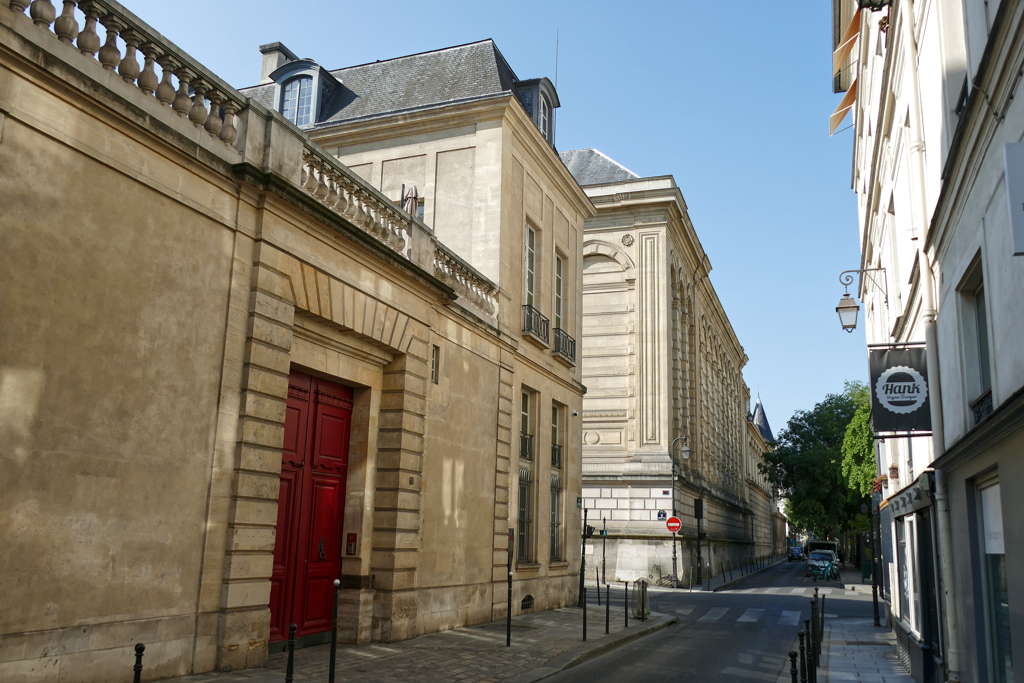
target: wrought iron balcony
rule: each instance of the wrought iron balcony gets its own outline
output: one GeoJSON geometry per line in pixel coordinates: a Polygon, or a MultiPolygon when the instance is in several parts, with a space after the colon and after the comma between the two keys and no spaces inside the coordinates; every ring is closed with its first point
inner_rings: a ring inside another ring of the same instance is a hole
{"type": "Polygon", "coordinates": [[[563,447],[560,445],[551,445],[551,466],[554,468],[561,468],[562,464],[562,453],[563,447]]]}
{"type": "Polygon", "coordinates": [[[560,328],[555,328],[553,339],[554,343],[553,352],[571,364],[575,364],[576,354],[576,340],[567,334],[560,328]]]}
{"type": "Polygon", "coordinates": [[[533,337],[547,346],[549,343],[549,319],[544,316],[536,309],[530,305],[523,305],[523,311],[524,315],[523,332],[533,337]]]}
{"type": "Polygon", "coordinates": [[[991,389],[980,396],[970,405],[974,418],[974,424],[978,424],[993,412],[993,407],[992,394],[991,389]]]}
{"type": "Polygon", "coordinates": [[[520,458],[524,460],[533,461],[533,436],[529,434],[520,434],[520,458]]]}

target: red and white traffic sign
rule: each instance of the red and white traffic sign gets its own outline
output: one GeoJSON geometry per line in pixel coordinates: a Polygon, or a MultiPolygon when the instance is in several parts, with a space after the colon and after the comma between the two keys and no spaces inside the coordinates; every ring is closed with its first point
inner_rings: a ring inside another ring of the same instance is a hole
{"type": "Polygon", "coordinates": [[[675,516],[669,517],[666,521],[666,525],[668,530],[673,533],[678,532],[681,528],[681,520],[675,516]]]}

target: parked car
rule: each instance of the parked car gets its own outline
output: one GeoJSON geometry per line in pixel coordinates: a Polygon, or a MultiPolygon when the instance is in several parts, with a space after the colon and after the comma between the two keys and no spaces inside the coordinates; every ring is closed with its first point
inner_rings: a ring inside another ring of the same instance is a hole
{"type": "Polygon", "coordinates": [[[799,560],[803,558],[803,550],[801,546],[797,545],[789,546],[787,554],[787,561],[799,560]]]}
{"type": "Polygon", "coordinates": [[[838,561],[834,552],[826,550],[816,550],[811,552],[806,561],[806,576],[812,576],[815,569],[819,569],[830,564],[834,564],[838,561]]]}

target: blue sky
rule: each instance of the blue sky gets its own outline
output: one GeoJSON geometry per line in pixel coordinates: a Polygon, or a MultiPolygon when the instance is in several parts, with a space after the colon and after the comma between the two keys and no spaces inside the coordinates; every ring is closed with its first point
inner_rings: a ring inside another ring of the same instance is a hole
{"type": "Polygon", "coordinates": [[[809,409],[829,392],[841,391],[844,379],[867,379],[864,331],[842,333],[834,309],[843,291],[837,274],[859,264],[855,196],[850,189],[852,130],[828,137],[828,117],[842,96],[831,93],[831,3],[819,1],[787,5],[741,0],[654,2],[458,2],[318,3],[127,0],[130,9],[233,86],[242,87],[258,82],[261,60],[258,45],[278,41],[332,69],[490,38],[494,39],[519,78],[555,77],[555,36],[559,35],[557,145],[562,150],[594,146],[640,175],[673,174],[688,204],[690,216],[713,267],[711,279],[749,359],[743,375],[755,396],[759,391],[774,431],[781,429],[795,409],[809,409]]]}

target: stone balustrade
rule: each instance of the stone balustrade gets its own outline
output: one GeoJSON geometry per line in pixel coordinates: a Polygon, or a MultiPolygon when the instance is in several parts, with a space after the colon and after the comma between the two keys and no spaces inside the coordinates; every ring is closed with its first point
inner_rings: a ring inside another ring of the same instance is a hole
{"type": "Polygon", "coordinates": [[[306,191],[325,205],[340,214],[390,248],[401,254],[405,253],[410,218],[394,204],[366,185],[365,181],[330,155],[318,152],[307,146],[303,152],[303,163],[300,184],[306,191]]]}
{"type": "Polygon", "coordinates": [[[11,11],[22,13],[28,8],[30,16],[36,26],[54,34],[61,43],[77,48],[85,58],[98,60],[105,70],[118,74],[126,83],[134,84],[142,91],[228,146],[233,145],[237,137],[236,116],[245,106],[245,98],[118,3],[111,0],[64,0],[60,15],[51,0],[0,0],[0,5],[7,4],[11,11]],[[103,26],[105,38],[102,42],[96,24],[103,26]]]}
{"type": "Polygon", "coordinates": [[[434,241],[434,275],[454,289],[460,298],[465,300],[488,315],[493,317],[496,312],[496,299],[497,287],[472,267],[439,242],[434,241]]]}
{"type": "MultiPolygon", "coordinates": [[[[240,115],[250,106],[258,107],[114,0],[63,0],[60,15],[52,0],[0,0],[0,9],[5,5],[13,12],[28,12],[34,24],[64,44],[78,50],[84,58],[98,61],[103,68],[121,78],[229,147],[235,146],[240,115]],[[97,27],[102,27],[104,35],[102,39],[97,27]]],[[[305,139],[303,140],[300,185],[311,196],[401,256],[426,269],[455,291],[461,303],[468,304],[492,319],[496,315],[496,286],[433,237],[429,228],[403,210],[336,159],[305,139]],[[412,244],[415,235],[421,248],[412,244]]]]}

